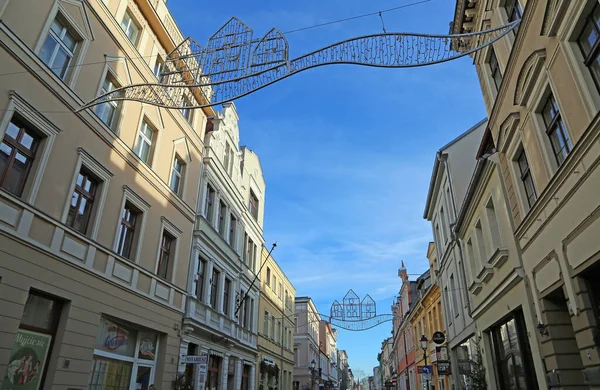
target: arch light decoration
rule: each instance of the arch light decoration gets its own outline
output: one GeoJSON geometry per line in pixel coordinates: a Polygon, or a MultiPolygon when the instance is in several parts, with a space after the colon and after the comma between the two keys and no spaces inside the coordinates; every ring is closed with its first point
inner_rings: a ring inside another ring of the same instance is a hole
{"type": "Polygon", "coordinates": [[[407,68],[438,64],[466,56],[492,44],[512,31],[519,24],[519,20],[506,25],[478,32],[449,35],[437,35],[406,33],[383,33],[361,36],[338,42],[293,59],[289,59],[289,46],[284,34],[274,28],[259,40],[253,40],[253,30],[234,16],[214,34],[210,38],[205,48],[190,37],[179,44],[167,57],[158,83],[144,83],[130,85],[115,89],[99,96],[81,107],[78,111],[110,101],[130,100],[173,109],[209,107],[228,102],[247,95],[286,78],[312,68],[328,65],[347,64],[386,68],[407,68]]]}

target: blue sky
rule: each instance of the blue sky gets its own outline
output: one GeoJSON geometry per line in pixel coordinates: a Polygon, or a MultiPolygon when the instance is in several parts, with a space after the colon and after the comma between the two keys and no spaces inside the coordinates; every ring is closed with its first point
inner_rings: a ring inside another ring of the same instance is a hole
{"type": "MultiPolygon", "coordinates": [[[[318,68],[296,75],[235,102],[240,115],[240,140],[260,156],[267,186],[264,233],[267,248],[278,241],[274,256],[296,288],[297,294],[311,296],[322,313],[328,313],[332,302],[343,297],[351,287],[361,297],[368,293],[376,300],[378,313],[388,312],[401,283],[396,273],[403,259],[410,274],[419,274],[427,269],[426,249],[432,238],[430,226],[422,217],[435,152],[443,145],[482,119],[485,113],[475,69],[469,57],[448,63],[415,69],[382,69],[343,65],[318,68]]],[[[274,26],[284,31],[408,4],[415,0],[307,0],[285,1],[261,0],[203,4],[197,0],[169,0],[168,5],[181,29],[202,44],[233,15],[253,28],[255,37],[262,36],[274,26]]],[[[387,32],[448,33],[455,2],[450,0],[432,0],[426,3],[383,14],[387,32]]],[[[383,31],[377,15],[287,35],[292,58],[343,39],[383,31]]],[[[340,331],[338,348],[347,350],[352,371],[372,372],[382,340],[390,335],[391,323],[366,332],[340,331]]]]}

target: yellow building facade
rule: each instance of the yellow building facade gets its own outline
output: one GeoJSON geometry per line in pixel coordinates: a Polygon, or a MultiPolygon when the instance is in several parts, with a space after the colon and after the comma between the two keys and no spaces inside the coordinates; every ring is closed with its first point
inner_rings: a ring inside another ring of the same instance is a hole
{"type": "Polygon", "coordinates": [[[416,346],[415,363],[417,367],[417,389],[432,389],[445,390],[450,389],[449,366],[449,358],[446,343],[437,344],[432,341],[435,332],[446,333],[443,320],[441,293],[436,279],[435,272],[437,262],[435,244],[431,241],[428,247],[427,256],[429,260],[430,270],[420,276],[417,280],[417,299],[409,315],[410,323],[413,328],[414,340],[416,346]],[[432,370],[430,378],[421,372],[421,367],[426,365],[432,366],[432,370]],[[421,339],[424,335],[427,340],[426,350],[422,349],[421,339]]]}
{"type": "Polygon", "coordinates": [[[296,290],[273,257],[269,255],[269,250],[263,246],[261,260],[262,268],[260,272],[260,292],[258,316],[258,356],[256,380],[256,390],[287,390],[292,388],[293,379],[294,357],[293,347],[294,341],[294,303],[296,290]]]}

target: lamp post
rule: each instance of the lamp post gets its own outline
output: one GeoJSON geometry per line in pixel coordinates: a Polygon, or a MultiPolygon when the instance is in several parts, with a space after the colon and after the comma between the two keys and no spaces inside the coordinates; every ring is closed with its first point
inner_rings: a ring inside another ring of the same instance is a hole
{"type": "Polygon", "coordinates": [[[315,370],[316,363],[313,358],[310,364],[309,370],[311,371],[311,390],[314,390],[315,375],[316,369],[315,370]]]}
{"type": "MultiPolygon", "coordinates": [[[[424,366],[427,366],[427,352],[428,340],[425,335],[422,335],[419,341],[422,349],[423,350],[424,366]]],[[[429,378],[427,375],[426,384],[426,390],[429,390],[429,378]]]]}

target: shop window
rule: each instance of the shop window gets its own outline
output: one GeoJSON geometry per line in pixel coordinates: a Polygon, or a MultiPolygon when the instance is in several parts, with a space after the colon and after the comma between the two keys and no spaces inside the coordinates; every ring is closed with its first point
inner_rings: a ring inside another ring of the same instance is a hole
{"type": "Polygon", "coordinates": [[[537,389],[537,383],[535,380],[535,374],[532,370],[532,361],[531,354],[528,348],[527,338],[525,334],[525,327],[522,315],[519,311],[502,323],[492,328],[491,333],[494,349],[494,353],[495,363],[497,368],[498,378],[502,388],[519,390],[526,389],[537,389]]]}
{"type": "Polygon", "coordinates": [[[249,386],[250,374],[251,367],[248,365],[244,364],[243,367],[242,373],[241,390],[249,390],[249,386]]]}
{"type": "Polygon", "coordinates": [[[147,390],[154,380],[158,337],[158,333],[122,323],[102,316],[99,327],[88,385],[88,389],[98,390],[127,389],[133,388],[141,390],[147,390]]]}
{"type": "Polygon", "coordinates": [[[48,296],[35,292],[30,292],[26,303],[21,321],[10,356],[4,381],[4,387],[8,388],[24,386],[24,388],[42,388],[44,380],[45,373],[62,308],[61,302],[48,296]]]}

